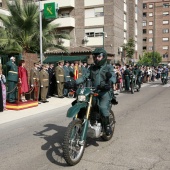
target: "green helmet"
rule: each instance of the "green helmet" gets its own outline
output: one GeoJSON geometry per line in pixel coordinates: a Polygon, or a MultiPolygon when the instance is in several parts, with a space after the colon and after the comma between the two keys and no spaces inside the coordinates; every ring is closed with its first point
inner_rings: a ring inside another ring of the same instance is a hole
{"type": "Polygon", "coordinates": [[[107,60],[107,55],[106,51],[102,48],[96,48],[92,53],[94,62],[97,66],[101,66],[105,64],[107,60]],[[99,61],[96,60],[96,58],[98,55],[103,56],[103,59],[99,61]]]}

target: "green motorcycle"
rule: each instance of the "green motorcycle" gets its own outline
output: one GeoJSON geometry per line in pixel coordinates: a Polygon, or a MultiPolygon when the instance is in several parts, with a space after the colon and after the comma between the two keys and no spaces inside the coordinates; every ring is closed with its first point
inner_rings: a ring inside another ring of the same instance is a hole
{"type": "Polygon", "coordinates": [[[162,72],[161,75],[161,80],[163,85],[167,84],[168,80],[167,74],[164,72],[162,72]]]}
{"type": "Polygon", "coordinates": [[[117,105],[117,102],[114,97],[110,103],[109,107],[110,109],[110,113],[109,117],[111,129],[112,129],[112,133],[108,136],[106,135],[104,127],[103,122],[102,116],[99,110],[98,103],[98,92],[94,88],[79,86],[79,87],[76,92],[77,97],[76,100],[72,103],[72,107],[69,108],[67,112],[67,117],[72,118],[74,118],[73,119],[68,126],[66,132],[64,136],[63,147],[63,156],[68,165],[72,166],[77,164],[81,159],[84,153],[84,152],[86,145],[86,141],[87,137],[94,138],[100,138],[100,137],[105,141],[109,141],[112,137],[114,132],[115,126],[115,118],[114,114],[112,110],[112,103],[117,105]]]}

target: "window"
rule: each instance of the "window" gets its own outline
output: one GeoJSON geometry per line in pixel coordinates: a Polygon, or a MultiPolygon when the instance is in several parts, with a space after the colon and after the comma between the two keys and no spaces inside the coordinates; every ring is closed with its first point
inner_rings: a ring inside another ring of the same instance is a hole
{"type": "Polygon", "coordinates": [[[149,30],[149,34],[153,34],[153,30],[149,30]]]}
{"type": "Polygon", "coordinates": [[[145,11],[143,14],[143,17],[147,17],[147,13],[145,11]]]}
{"type": "Polygon", "coordinates": [[[147,22],[145,21],[143,21],[143,26],[146,26],[147,24],[147,22]]]}
{"type": "Polygon", "coordinates": [[[169,29],[163,29],[162,32],[165,33],[169,33],[169,29]]]}
{"type": "Polygon", "coordinates": [[[148,49],[151,51],[153,50],[153,47],[151,46],[150,45],[148,49]]]}
{"type": "Polygon", "coordinates": [[[163,53],[163,58],[168,58],[168,54],[166,52],[164,55],[163,53]]]}
{"type": "Polygon", "coordinates": [[[2,7],[2,2],[0,2],[0,7],[2,7]]]}
{"type": "Polygon", "coordinates": [[[152,17],[153,15],[152,11],[150,14],[149,12],[149,17],[152,17]]]}
{"type": "Polygon", "coordinates": [[[125,31],[124,34],[124,39],[126,39],[127,35],[125,31]]]}
{"type": "Polygon", "coordinates": [[[164,20],[163,23],[165,25],[169,24],[169,21],[168,20],[164,20]]]}
{"type": "Polygon", "coordinates": [[[145,29],[143,29],[143,34],[146,34],[147,32],[147,30],[145,29]]]}
{"type": "Polygon", "coordinates": [[[95,28],[91,29],[85,29],[85,33],[87,36],[88,37],[99,37],[103,36],[103,28],[95,28]]]}
{"type": "Polygon", "coordinates": [[[162,38],[162,41],[166,42],[169,41],[169,38],[165,37],[167,38],[162,38]]]}
{"type": "Polygon", "coordinates": [[[153,22],[151,21],[149,21],[149,25],[152,26],[153,24],[153,22]]]}
{"type": "Polygon", "coordinates": [[[104,16],[103,7],[99,8],[86,9],[85,12],[85,18],[90,18],[104,16]]]}
{"type": "Polygon", "coordinates": [[[163,7],[164,8],[169,8],[169,4],[165,4],[164,2],[163,7]]]}
{"type": "Polygon", "coordinates": [[[143,46],[143,50],[146,50],[148,48],[145,46],[143,46]]]}
{"type": "Polygon", "coordinates": [[[169,14],[169,12],[163,12],[163,16],[168,16],[169,14]]]}
{"type": "Polygon", "coordinates": [[[147,38],[143,38],[143,42],[146,42],[147,40],[147,38]]]}
{"type": "Polygon", "coordinates": [[[149,7],[150,9],[153,8],[153,4],[149,4],[149,7]]]}
{"type": "Polygon", "coordinates": [[[147,8],[147,4],[145,3],[143,3],[143,9],[146,9],[147,8]]]}
{"type": "Polygon", "coordinates": [[[126,14],[124,14],[124,20],[126,23],[126,18],[127,18],[126,14]]]}
{"type": "Polygon", "coordinates": [[[149,42],[153,42],[153,38],[149,38],[149,42]]]}
{"type": "Polygon", "coordinates": [[[168,50],[169,48],[169,46],[163,46],[162,49],[164,50],[168,50]]]}

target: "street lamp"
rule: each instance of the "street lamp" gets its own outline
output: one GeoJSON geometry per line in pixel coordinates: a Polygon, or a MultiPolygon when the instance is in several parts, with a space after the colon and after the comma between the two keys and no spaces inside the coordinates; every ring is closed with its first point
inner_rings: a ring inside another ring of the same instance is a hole
{"type": "Polygon", "coordinates": [[[103,50],[104,48],[104,38],[107,38],[107,33],[106,32],[102,32],[103,36],[103,50]]]}

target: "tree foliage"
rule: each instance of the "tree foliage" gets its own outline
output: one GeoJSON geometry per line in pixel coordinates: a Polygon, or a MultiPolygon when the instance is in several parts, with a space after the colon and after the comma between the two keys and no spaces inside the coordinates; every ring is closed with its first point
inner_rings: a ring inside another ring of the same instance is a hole
{"type": "Polygon", "coordinates": [[[135,47],[135,43],[133,38],[130,38],[127,43],[123,45],[123,50],[125,50],[125,54],[127,58],[132,59],[135,52],[135,48],[133,47],[135,47]]]}
{"type": "Polygon", "coordinates": [[[156,52],[145,52],[143,56],[142,56],[138,62],[138,64],[145,65],[155,66],[162,62],[162,57],[160,53],[156,52]]]}
{"type": "MultiPolygon", "coordinates": [[[[35,52],[39,53],[40,49],[39,48],[40,37],[39,24],[39,11],[38,6],[36,6],[34,2],[25,2],[22,5],[20,0],[15,0],[13,5],[11,5],[7,0],[7,5],[8,9],[11,14],[10,16],[0,15],[0,19],[1,19],[5,27],[0,29],[0,49],[1,53],[14,53],[31,52],[35,52]]],[[[44,19],[42,20],[43,38],[42,36],[43,42],[43,51],[47,50],[50,47],[58,48],[67,51],[67,49],[63,46],[57,43],[56,41],[58,38],[69,39],[69,35],[65,34],[59,34],[56,29],[58,25],[55,25],[50,22],[52,21],[48,21],[44,19]]]]}

